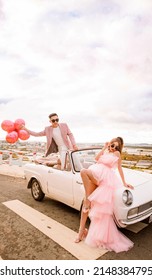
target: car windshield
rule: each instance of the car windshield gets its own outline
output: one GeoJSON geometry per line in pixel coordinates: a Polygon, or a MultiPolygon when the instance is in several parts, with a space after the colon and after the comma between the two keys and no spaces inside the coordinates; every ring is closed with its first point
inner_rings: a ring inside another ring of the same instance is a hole
{"type": "Polygon", "coordinates": [[[79,171],[83,168],[87,168],[91,165],[96,162],[95,160],[95,156],[98,154],[101,149],[102,148],[92,148],[90,149],[85,149],[72,152],[71,156],[72,156],[73,165],[74,169],[77,172],[81,172],[79,171]]]}

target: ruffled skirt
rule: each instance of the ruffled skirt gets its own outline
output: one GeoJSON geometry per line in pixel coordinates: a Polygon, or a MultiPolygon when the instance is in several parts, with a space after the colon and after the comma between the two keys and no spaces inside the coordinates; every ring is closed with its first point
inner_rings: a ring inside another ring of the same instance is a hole
{"type": "Polygon", "coordinates": [[[92,172],[94,176],[97,180],[99,185],[92,194],[88,198],[91,202],[91,209],[89,215],[91,221],[87,237],[86,237],[85,241],[89,246],[96,247],[101,247],[106,249],[110,251],[115,251],[116,253],[128,250],[133,247],[133,242],[130,240],[123,234],[119,231],[114,221],[113,216],[114,192],[117,187],[122,187],[122,183],[113,170],[109,168],[104,167],[102,168],[98,166],[92,166],[92,172]],[[96,172],[98,168],[99,172],[96,172]]]}

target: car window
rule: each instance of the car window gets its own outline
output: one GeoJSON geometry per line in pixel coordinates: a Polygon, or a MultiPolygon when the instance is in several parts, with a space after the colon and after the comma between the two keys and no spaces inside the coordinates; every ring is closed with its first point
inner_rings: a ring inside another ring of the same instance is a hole
{"type": "Polygon", "coordinates": [[[91,165],[94,163],[95,163],[95,157],[99,151],[102,149],[92,149],[94,148],[90,149],[82,150],[72,152],[72,154],[71,154],[74,170],[79,173],[82,168],[86,168],[86,169],[91,165]]]}

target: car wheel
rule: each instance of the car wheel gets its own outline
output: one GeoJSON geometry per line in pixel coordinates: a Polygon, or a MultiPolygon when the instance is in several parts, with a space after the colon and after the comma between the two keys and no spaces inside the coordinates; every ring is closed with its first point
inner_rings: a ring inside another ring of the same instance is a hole
{"type": "Polygon", "coordinates": [[[45,195],[41,189],[40,184],[40,183],[35,179],[34,178],[31,184],[31,193],[33,197],[36,201],[42,201],[45,195]]]}

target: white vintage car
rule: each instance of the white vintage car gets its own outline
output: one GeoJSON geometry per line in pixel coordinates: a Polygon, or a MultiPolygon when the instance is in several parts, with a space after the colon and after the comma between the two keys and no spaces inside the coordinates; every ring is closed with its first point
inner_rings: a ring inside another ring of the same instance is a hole
{"type": "MultiPolygon", "coordinates": [[[[25,165],[25,175],[27,182],[27,188],[30,188],[33,198],[38,201],[41,201],[45,195],[70,206],[80,211],[82,206],[84,195],[84,189],[80,173],[81,168],[88,168],[94,161],[95,156],[100,150],[96,148],[89,148],[76,151],[71,151],[67,152],[65,166],[65,171],[59,170],[57,165],[52,162],[49,167],[45,164],[37,164],[33,163],[25,165]]],[[[152,175],[145,172],[133,170],[127,168],[123,168],[126,181],[134,186],[133,190],[125,188],[122,184],[122,188],[118,188],[115,193],[114,217],[116,222],[119,227],[125,227],[128,225],[133,224],[146,219],[150,222],[152,221],[152,175]]]]}

